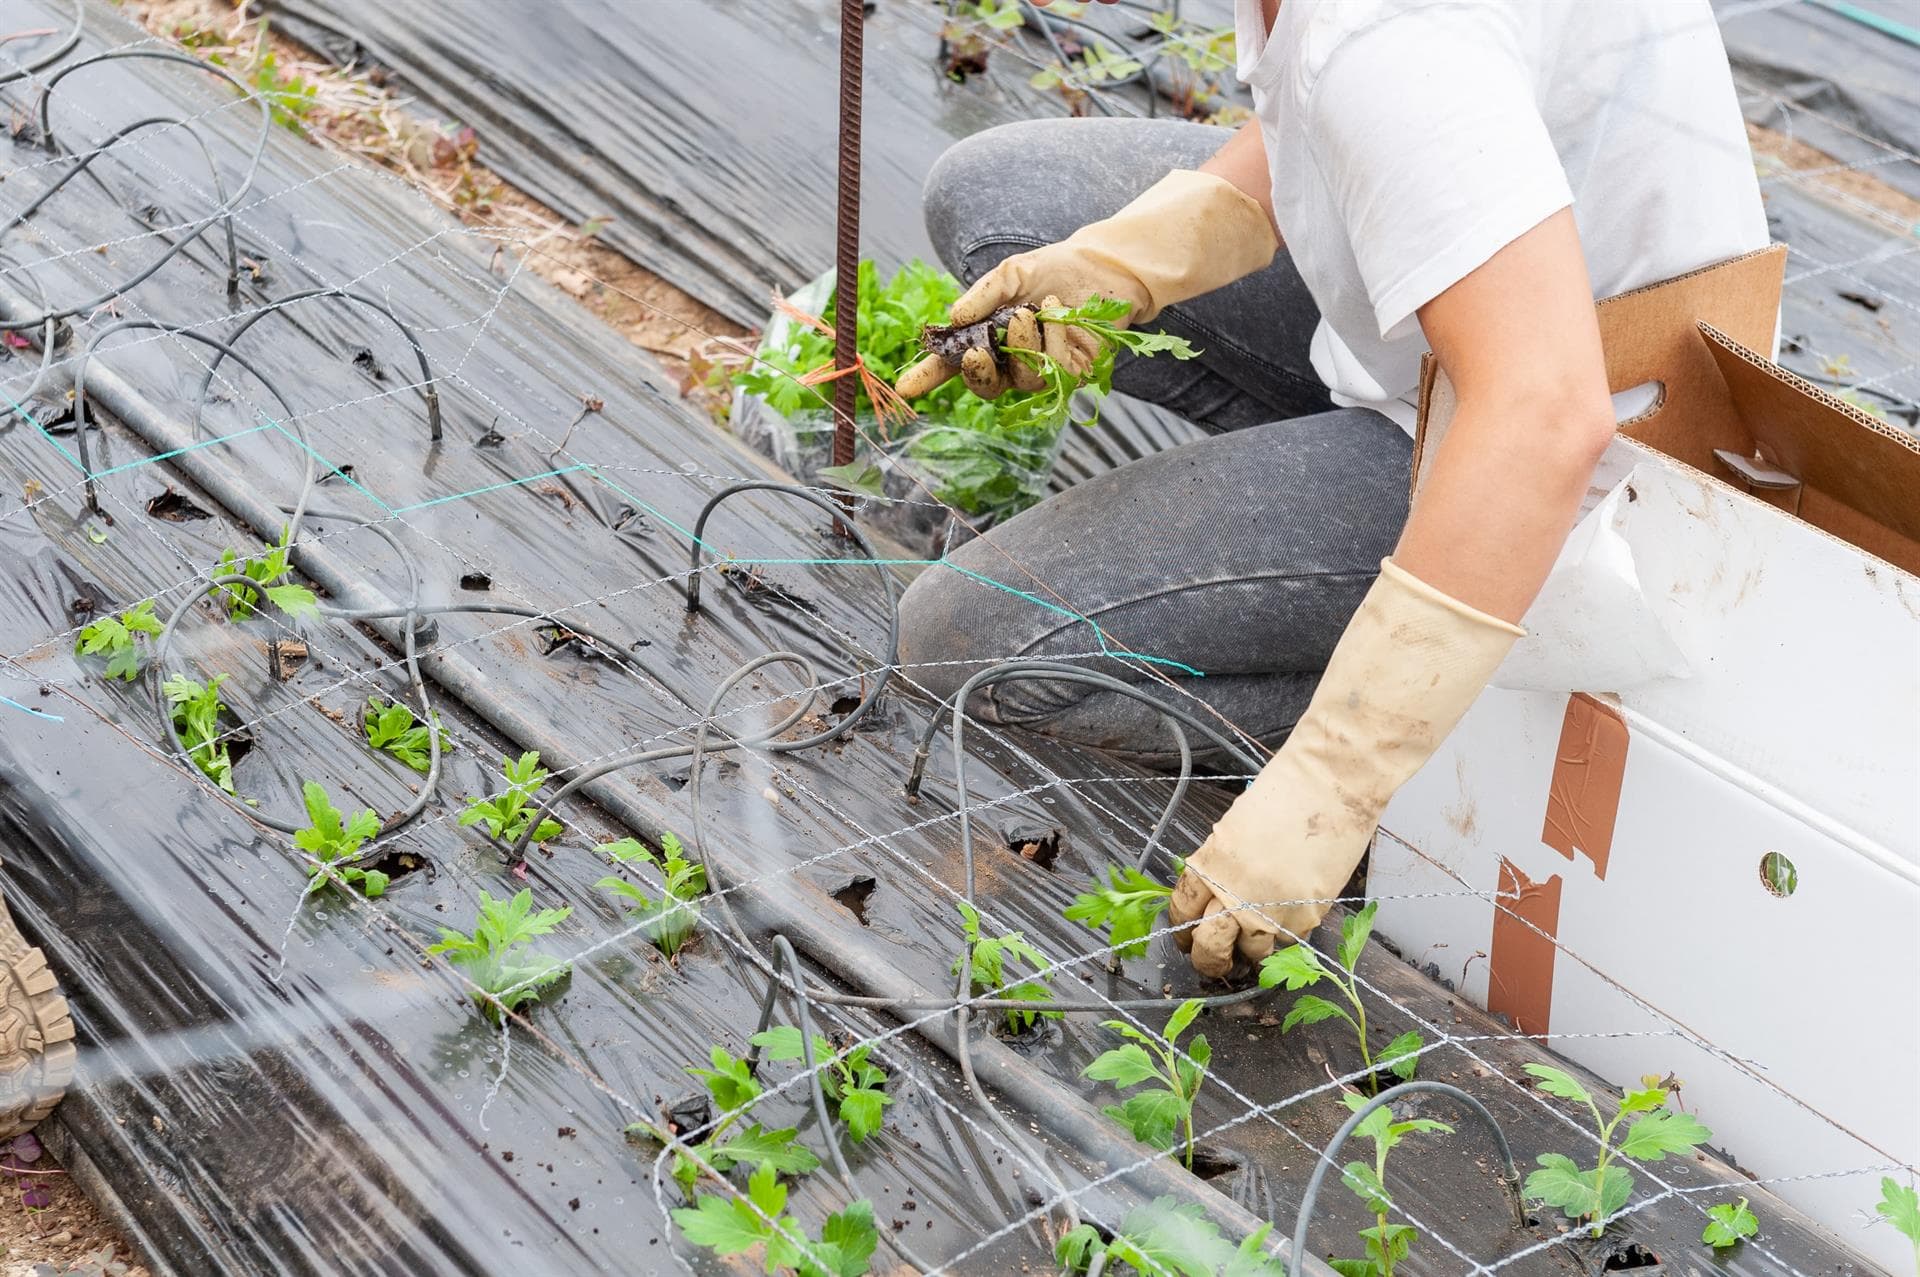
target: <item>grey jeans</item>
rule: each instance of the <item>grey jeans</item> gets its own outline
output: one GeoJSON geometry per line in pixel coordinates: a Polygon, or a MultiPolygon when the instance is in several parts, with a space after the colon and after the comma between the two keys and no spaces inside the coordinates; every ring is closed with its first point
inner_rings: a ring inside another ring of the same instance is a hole
{"type": "MultiPolygon", "coordinates": [[[[1217,433],[1082,482],[948,553],[947,566],[925,570],[902,603],[902,659],[911,677],[942,697],[997,659],[1059,656],[1138,684],[1150,679],[1138,655],[1246,733],[1272,745],[1284,737],[1305,705],[1336,641],[1395,543],[1406,516],[1411,443],[1391,420],[1365,409],[1333,409],[1307,357],[1318,310],[1284,252],[1264,271],[1163,313],[1154,325],[1187,338],[1203,351],[1195,361],[1121,358],[1114,388],[1165,406],[1217,433]]],[[[970,282],[1006,256],[1060,240],[1082,225],[1115,212],[1171,169],[1197,167],[1229,137],[1227,130],[1173,121],[1093,119],[1033,121],[999,127],[957,144],[939,161],[926,184],[926,220],[938,254],[955,275],[970,282]]],[[[1022,726],[1156,765],[1175,758],[1166,726],[1151,710],[1115,693],[1057,681],[1022,681],[988,689],[971,707],[985,720],[1022,726]]]]}

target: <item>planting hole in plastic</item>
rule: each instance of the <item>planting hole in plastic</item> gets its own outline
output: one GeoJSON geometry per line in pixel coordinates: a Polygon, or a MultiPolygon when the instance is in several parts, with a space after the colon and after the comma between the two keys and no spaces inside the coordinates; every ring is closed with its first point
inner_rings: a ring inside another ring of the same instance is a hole
{"type": "Polygon", "coordinates": [[[1797,888],[1797,871],[1792,861],[1778,851],[1768,851],[1761,858],[1759,864],[1759,876],[1762,884],[1769,893],[1780,898],[1791,896],[1797,888]]]}
{"type": "Polygon", "coordinates": [[[1628,1241],[1613,1248],[1606,1257],[1601,1267],[1601,1272],[1607,1272],[1658,1267],[1662,1262],[1655,1253],[1635,1241],[1628,1241]]]}

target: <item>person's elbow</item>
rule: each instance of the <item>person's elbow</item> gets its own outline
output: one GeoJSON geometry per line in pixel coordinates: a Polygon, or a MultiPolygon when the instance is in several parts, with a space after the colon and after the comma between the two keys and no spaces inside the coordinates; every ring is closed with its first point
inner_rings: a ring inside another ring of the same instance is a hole
{"type": "MultiPolygon", "coordinates": [[[[1524,454],[1544,478],[1555,477],[1584,485],[1614,438],[1617,430],[1612,401],[1604,383],[1587,375],[1511,377],[1478,398],[1471,414],[1506,436],[1505,445],[1524,454]]],[[[1469,403],[1462,399],[1463,416],[1469,411],[1469,403]]]]}

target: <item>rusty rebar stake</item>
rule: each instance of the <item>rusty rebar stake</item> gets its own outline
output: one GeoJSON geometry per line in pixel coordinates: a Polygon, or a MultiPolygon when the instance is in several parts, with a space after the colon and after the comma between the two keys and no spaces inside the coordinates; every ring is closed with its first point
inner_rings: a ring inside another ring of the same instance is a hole
{"type": "MultiPolygon", "coordinates": [[[[838,175],[837,188],[835,316],[835,371],[834,410],[836,422],[831,462],[837,467],[854,462],[857,395],[862,380],[853,370],[858,362],[859,238],[864,0],[842,0],[840,30],[838,175]]],[[[842,508],[850,512],[854,503],[851,493],[839,497],[842,508]]]]}

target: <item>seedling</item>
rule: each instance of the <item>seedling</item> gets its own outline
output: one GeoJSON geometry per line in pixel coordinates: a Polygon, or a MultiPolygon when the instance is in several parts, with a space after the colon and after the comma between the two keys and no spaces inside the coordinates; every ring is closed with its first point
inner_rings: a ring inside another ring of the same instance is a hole
{"type": "Polygon", "coordinates": [[[1881,1183],[1882,1199],[1876,1206],[1877,1213],[1891,1223],[1894,1228],[1913,1245],[1916,1273],[1920,1273],[1920,1195],[1911,1185],[1903,1186],[1890,1177],[1883,1177],[1881,1183]]]}
{"type": "Polygon", "coordinates": [[[509,900],[495,900],[483,887],[479,896],[479,909],[472,934],[442,927],[440,941],[429,948],[428,953],[443,953],[476,986],[473,996],[489,1019],[496,1022],[522,1004],[537,999],[566,973],[570,964],[551,955],[526,951],[533,938],[551,933],[572,912],[570,907],[532,911],[531,889],[523,889],[509,900]]]}
{"type": "Polygon", "coordinates": [[[599,850],[623,865],[639,861],[662,871],[666,890],[658,900],[647,894],[641,886],[613,874],[599,880],[595,886],[620,896],[640,918],[643,935],[670,959],[689,941],[698,924],[699,910],[692,904],[706,889],[706,867],[685,859],[683,846],[674,834],[666,833],[661,839],[664,862],[649,848],[631,837],[600,846],[599,850]]]}
{"type": "Polygon", "coordinates": [[[208,779],[230,795],[235,793],[232,775],[232,762],[225,733],[220,729],[219,720],[224,708],[218,690],[228,676],[220,674],[201,684],[181,674],[168,678],[162,686],[169,704],[174,726],[189,757],[208,779]]]}
{"type": "Polygon", "coordinates": [[[159,636],[164,628],[153,612],[153,600],[142,600],[116,616],[102,616],[81,629],[76,645],[77,655],[105,655],[107,659],[106,678],[134,682],[140,673],[140,657],[135,635],[159,636]]]}
{"type": "MultiPolygon", "coordinates": [[[[971,985],[974,996],[1041,1002],[1049,1001],[1052,996],[1043,979],[1028,979],[1010,984],[1006,969],[1009,959],[1017,960],[1036,970],[1046,969],[1050,962],[1018,931],[996,938],[982,937],[978,912],[968,902],[960,901],[957,906],[962,915],[967,945],[971,953],[971,985]]],[[[1021,1032],[1031,1028],[1038,1018],[1061,1018],[1061,1012],[1007,1008],[1006,1021],[1012,1031],[1021,1032]]],[[[950,968],[957,975],[964,959],[957,957],[950,968]]]]}
{"type": "MultiPolygon", "coordinates": [[[[889,1075],[869,1059],[872,1043],[864,1043],[838,1054],[826,1038],[817,1034],[812,1036],[812,1048],[825,1099],[838,1104],[838,1114],[854,1141],[861,1142],[882,1128],[885,1107],[893,1101],[884,1091],[889,1075]]],[[[763,1049],[766,1058],[773,1061],[804,1061],[800,1029],[789,1026],[774,1026],[751,1037],[751,1043],[763,1049]]]]}
{"type": "Polygon", "coordinates": [[[743,1254],[763,1246],[766,1273],[794,1273],[804,1277],[859,1277],[867,1272],[879,1239],[870,1202],[860,1199],[826,1219],[819,1239],[810,1239],[799,1224],[785,1215],[788,1191],[771,1166],[762,1166],[750,1176],[746,1197],[700,1194],[692,1208],[674,1209],[672,1218],[691,1242],[723,1256],[743,1254]]]}
{"type": "Polygon", "coordinates": [[[1127,1263],[1136,1273],[1185,1277],[1280,1277],[1287,1268],[1264,1251],[1271,1224],[1261,1224],[1237,1246],[1226,1240],[1198,1203],[1177,1203],[1169,1196],[1129,1211],[1119,1232],[1107,1239],[1091,1224],[1082,1223],[1062,1236],[1056,1245],[1055,1260],[1067,1273],[1087,1272],[1096,1260],[1103,1259],[1103,1272],[1115,1272],[1117,1264],[1127,1263]]]}
{"type": "Polygon", "coordinates": [[[1096,1058],[1082,1073],[1090,1079],[1110,1082],[1120,1091],[1149,1082],[1158,1084],[1131,1094],[1122,1104],[1106,1106],[1102,1111],[1128,1127],[1137,1140],[1164,1151],[1173,1147],[1177,1130],[1183,1133],[1187,1169],[1192,1170],[1195,1148],[1193,1108],[1212,1054],[1205,1035],[1197,1035],[1183,1050],[1178,1041],[1204,1006],[1200,998],[1182,1002],[1169,1019],[1162,1035],[1165,1044],[1122,1020],[1105,1021],[1102,1026],[1130,1040],[1096,1058]]]}
{"type": "MultiPolygon", "coordinates": [[[[387,753],[414,770],[423,773],[430,769],[431,759],[430,728],[417,721],[410,707],[399,701],[383,701],[378,697],[370,697],[363,716],[363,728],[370,748],[387,753]]],[[[436,713],[432,731],[437,733],[442,751],[452,748],[436,713]]]]}
{"type": "MultiPolygon", "coordinates": [[[[1161,914],[1167,909],[1172,891],[1131,866],[1109,868],[1107,886],[1079,894],[1063,914],[1068,920],[1080,922],[1097,931],[1106,927],[1112,952],[1121,957],[1136,958],[1144,956],[1147,950],[1146,937],[1151,934],[1161,914]]],[[[1176,862],[1176,877],[1184,867],[1176,862]]]]}
{"type": "MultiPolygon", "coordinates": [[[[463,826],[483,823],[493,838],[511,843],[519,840],[537,810],[531,798],[551,773],[539,765],[538,751],[526,751],[517,760],[502,758],[502,771],[508,785],[502,793],[482,798],[472,798],[459,816],[458,823],[463,826]]],[[[551,819],[544,819],[533,829],[532,842],[544,842],[560,834],[563,826],[551,819]]]]}
{"type": "Polygon", "coordinates": [[[1737,1203],[1721,1203],[1708,1208],[1709,1220],[1702,1234],[1702,1241],[1716,1250],[1728,1249],[1757,1232],[1759,1226],[1757,1218],[1748,1206],[1748,1199],[1742,1196],[1737,1203]]]}
{"type": "MultiPolygon", "coordinates": [[[[317,601],[313,591],[297,584],[281,583],[287,574],[290,548],[290,528],[284,526],[280,539],[258,558],[241,559],[231,547],[225,549],[213,573],[215,577],[242,576],[256,582],[275,607],[290,616],[299,617],[316,611],[317,601]]],[[[219,591],[225,596],[229,621],[243,621],[254,615],[260,598],[254,589],[236,582],[219,585],[219,591]]]]}
{"type": "MultiPolygon", "coordinates": [[[[1373,1164],[1355,1161],[1343,1167],[1343,1182],[1363,1201],[1376,1220],[1375,1226],[1358,1231],[1365,1245],[1366,1259],[1332,1259],[1329,1264],[1344,1277],[1392,1277],[1397,1263],[1406,1258],[1418,1231],[1411,1225],[1389,1222],[1393,1204],[1383,1179],[1389,1154],[1406,1136],[1417,1133],[1452,1134],[1453,1127],[1435,1120],[1418,1118],[1395,1121],[1389,1105],[1383,1105],[1371,1111],[1353,1132],[1374,1142],[1373,1164]]],[[[1357,1095],[1342,1095],[1348,1109],[1358,1112],[1369,1100],[1357,1095]]]]}
{"type": "MultiPolygon", "coordinates": [[[[689,1065],[686,1072],[701,1080],[711,1098],[716,1117],[713,1127],[691,1150],[697,1157],[676,1151],[672,1175],[689,1194],[702,1173],[701,1162],[723,1174],[740,1163],[782,1174],[806,1174],[820,1165],[812,1152],[796,1142],[797,1128],[769,1130],[751,1123],[737,1133],[730,1133],[763,1092],[748,1064],[717,1044],[710,1049],[710,1069],[689,1065]]],[[[672,1144],[665,1131],[650,1123],[642,1122],[628,1126],[628,1134],[647,1135],[663,1144],[672,1144]]]]}
{"type": "Polygon", "coordinates": [[[1530,1063],[1523,1066],[1545,1093],[1586,1105],[1591,1115],[1601,1147],[1595,1167],[1584,1171],[1565,1154],[1543,1153],[1536,1160],[1541,1168],[1529,1174],[1524,1187],[1527,1197],[1561,1209],[1573,1222],[1591,1222],[1591,1236],[1600,1237],[1607,1219],[1624,1207],[1632,1191],[1633,1175],[1615,1161],[1620,1156],[1648,1162],[1663,1161],[1668,1154],[1688,1154],[1712,1135],[1694,1116],[1664,1109],[1670,1092],[1653,1077],[1642,1078],[1643,1088],[1625,1093],[1611,1118],[1607,1118],[1589,1092],[1571,1075],[1546,1065],[1530,1063]],[[1615,1134],[1628,1117],[1634,1119],[1616,1145],[1615,1134]]]}
{"type": "Polygon", "coordinates": [[[1340,992],[1348,1008],[1309,993],[1296,999],[1281,1024],[1283,1034],[1295,1027],[1336,1018],[1346,1021],[1355,1032],[1370,1094],[1378,1094],[1378,1072],[1386,1071],[1406,1082],[1414,1078],[1424,1038],[1412,1029],[1391,1040],[1376,1059],[1371,1052],[1365,1008],[1354,971],[1369,940],[1379,904],[1375,900],[1342,920],[1342,937],[1336,952],[1337,968],[1328,965],[1320,954],[1304,941],[1274,953],[1263,961],[1259,981],[1262,988],[1283,985],[1290,992],[1328,981],[1340,992]]]}
{"type": "Polygon", "coordinates": [[[328,879],[350,886],[357,885],[368,898],[383,896],[391,878],[384,872],[347,863],[365,841],[379,834],[380,822],[372,810],[363,809],[343,821],[341,812],[332,805],[323,787],[311,780],[303,784],[304,801],[311,825],[294,834],[295,845],[315,858],[306,866],[310,878],[325,875],[328,879]]]}

